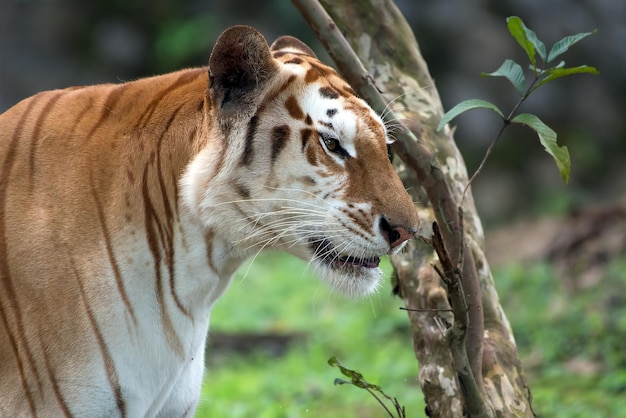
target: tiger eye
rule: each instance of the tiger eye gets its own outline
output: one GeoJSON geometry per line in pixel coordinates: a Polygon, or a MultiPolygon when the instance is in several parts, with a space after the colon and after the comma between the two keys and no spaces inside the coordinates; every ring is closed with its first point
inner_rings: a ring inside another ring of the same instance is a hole
{"type": "Polygon", "coordinates": [[[323,140],[328,150],[332,152],[333,151],[335,151],[338,146],[338,142],[336,139],[330,138],[323,138],[323,140]]]}

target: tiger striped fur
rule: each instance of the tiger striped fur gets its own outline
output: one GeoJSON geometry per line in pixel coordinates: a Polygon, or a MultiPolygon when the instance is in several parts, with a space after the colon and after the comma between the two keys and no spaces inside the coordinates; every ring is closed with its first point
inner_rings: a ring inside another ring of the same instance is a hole
{"type": "Polygon", "coordinates": [[[416,209],[388,160],[386,128],[380,119],[331,68],[321,63],[307,46],[293,37],[281,37],[269,48],[264,38],[252,28],[239,25],[224,32],[216,42],[207,68],[191,69],[120,84],[97,85],[44,92],[24,100],[0,116],[0,417],[191,417],[197,406],[204,366],[204,350],[211,309],[242,262],[264,249],[284,250],[307,261],[336,290],[355,297],[375,291],[380,280],[379,256],[399,249],[417,231],[416,209]]]}

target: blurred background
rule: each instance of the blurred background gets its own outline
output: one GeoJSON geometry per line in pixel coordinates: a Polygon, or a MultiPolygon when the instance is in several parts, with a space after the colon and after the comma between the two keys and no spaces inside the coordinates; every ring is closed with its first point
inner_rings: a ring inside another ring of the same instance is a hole
{"type": "MultiPolygon", "coordinates": [[[[446,109],[467,98],[484,98],[508,110],[518,98],[506,80],[480,77],[480,73],[495,71],[506,57],[525,63],[524,53],[507,32],[505,18],[517,14],[548,46],[571,33],[599,30],[563,56],[568,66],[587,64],[599,68],[600,76],[581,75],[559,80],[536,91],[520,110],[536,114],[558,133],[560,145],[568,145],[573,165],[570,185],[564,185],[551,158],[542,149],[534,133],[520,126],[507,131],[472,189],[487,232],[489,250],[504,308],[511,319],[536,400],[536,413],[547,416],[619,416],[626,391],[626,255],[626,123],[626,3],[622,0],[397,0],[397,4],[411,24],[446,109]]],[[[340,351],[346,364],[384,382],[409,407],[410,416],[422,416],[423,407],[416,386],[416,371],[404,317],[397,302],[383,294],[358,304],[331,295],[311,278],[306,266],[286,257],[270,256],[241,272],[224,301],[220,301],[213,316],[212,346],[219,361],[208,362],[207,397],[198,416],[221,416],[220,401],[230,416],[383,416],[374,401],[354,388],[331,386],[338,373],[321,362],[340,351]],[[264,401],[254,393],[271,393],[264,401]]],[[[304,39],[329,64],[326,54],[294,7],[287,0],[106,0],[2,0],[0,7],[0,112],[40,90],[76,85],[124,81],[206,63],[214,40],[226,28],[236,23],[254,26],[271,41],[284,33],[304,39]]],[[[474,110],[456,119],[456,140],[472,172],[501,124],[490,112],[474,110]]]]}

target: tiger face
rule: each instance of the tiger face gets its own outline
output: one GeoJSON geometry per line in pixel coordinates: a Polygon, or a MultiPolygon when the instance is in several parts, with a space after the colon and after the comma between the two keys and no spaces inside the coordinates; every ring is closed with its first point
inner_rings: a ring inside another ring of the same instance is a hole
{"type": "MultiPolygon", "coordinates": [[[[186,204],[206,226],[219,229],[219,234],[254,252],[270,248],[284,250],[310,262],[318,273],[336,290],[354,296],[366,295],[376,289],[382,274],[378,267],[381,255],[396,251],[415,233],[418,223],[415,208],[388,159],[389,140],[383,121],[331,68],[321,63],[307,46],[293,37],[283,37],[275,42],[265,56],[267,80],[260,99],[249,112],[225,119],[230,141],[238,143],[238,154],[232,156],[236,163],[216,176],[225,175],[222,184],[229,186],[220,193],[208,193],[203,169],[222,166],[226,157],[198,156],[183,179],[186,204]],[[237,220],[226,224],[224,219],[237,220]]],[[[230,97],[230,89],[220,81],[221,74],[212,75],[211,91],[214,98],[230,97]]],[[[217,63],[210,68],[220,68],[217,63]]]]}
{"type": "Polygon", "coordinates": [[[204,350],[211,308],[243,261],[265,249],[284,250],[308,261],[335,290],[355,296],[371,293],[380,281],[379,256],[398,250],[415,232],[419,224],[414,206],[387,158],[388,139],[383,122],[332,69],[321,63],[307,46],[292,37],[279,38],[270,48],[258,31],[240,25],[225,31],[216,43],[207,68],[190,69],[126,83],[71,88],[40,93],[17,104],[0,117],[0,415],[15,417],[61,416],[148,417],[192,416],[198,401],[204,368],[204,350]]]}

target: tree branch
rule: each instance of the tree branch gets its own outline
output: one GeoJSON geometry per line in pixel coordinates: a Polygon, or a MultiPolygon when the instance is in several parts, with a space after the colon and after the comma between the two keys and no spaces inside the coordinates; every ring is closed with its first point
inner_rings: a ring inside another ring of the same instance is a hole
{"type": "Polygon", "coordinates": [[[477,383],[469,363],[465,346],[466,331],[469,323],[468,307],[464,294],[461,273],[458,265],[453,264],[447,252],[437,222],[433,226],[433,232],[432,243],[438,255],[442,270],[435,265],[433,266],[442,280],[447,286],[450,297],[450,302],[454,315],[454,322],[447,332],[446,336],[450,346],[456,372],[463,389],[467,412],[470,417],[482,418],[493,417],[493,411],[488,405],[477,383]]]}

